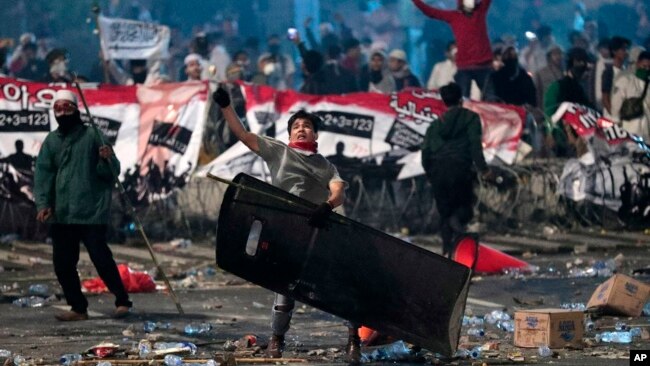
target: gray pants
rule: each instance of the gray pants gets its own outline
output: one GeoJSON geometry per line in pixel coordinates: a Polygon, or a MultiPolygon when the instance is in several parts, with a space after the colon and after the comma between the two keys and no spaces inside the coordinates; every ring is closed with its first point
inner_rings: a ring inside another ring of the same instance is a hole
{"type": "Polygon", "coordinates": [[[271,327],[273,335],[282,336],[289,330],[293,310],[295,306],[295,300],[280,294],[276,293],[272,310],[271,327]]]}
{"type": "MultiPolygon", "coordinates": [[[[282,336],[289,330],[293,311],[295,304],[295,300],[289,297],[276,293],[272,310],[271,323],[271,327],[273,335],[282,336]]],[[[351,330],[357,331],[360,326],[359,324],[352,323],[348,321],[345,321],[345,325],[351,330]]]]}

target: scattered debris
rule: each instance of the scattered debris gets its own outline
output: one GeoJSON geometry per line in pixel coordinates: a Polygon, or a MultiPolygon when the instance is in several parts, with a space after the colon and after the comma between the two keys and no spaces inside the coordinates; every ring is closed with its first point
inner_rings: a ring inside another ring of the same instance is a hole
{"type": "Polygon", "coordinates": [[[105,358],[114,355],[117,350],[120,349],[118,345],[111,343],[102,343],[89,348],[85,353],[91,353],[95,356],[99,358],[105,358]]]}
{"type": "Polygon", "coordinates": [[[541,297],[537,299],[526,299],[517,297],[513,297],[513,301],[517,304],[519,305],[536,306],[543,305],[545,300],[541,297]]]}

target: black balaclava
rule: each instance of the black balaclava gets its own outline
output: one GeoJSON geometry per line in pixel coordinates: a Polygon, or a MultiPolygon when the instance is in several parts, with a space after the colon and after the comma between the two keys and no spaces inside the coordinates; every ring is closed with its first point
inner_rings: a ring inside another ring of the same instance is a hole
{"type": "Polygon", "coordinates": [[[58,129],[64,134],[69,133],[76,125],[80,125],[83,123],[81,119],[79,110],[75,110],[74,114],[68,114],[70,115],[65,114],[57,117],[55,117],[59,126],[58,129]]]}

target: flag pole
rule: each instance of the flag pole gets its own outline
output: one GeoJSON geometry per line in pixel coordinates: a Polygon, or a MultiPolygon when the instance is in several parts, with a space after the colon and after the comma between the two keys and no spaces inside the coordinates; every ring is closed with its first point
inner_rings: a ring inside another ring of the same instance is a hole
{"type": "Polygon", "coordinates": [[[101,9],[97,1],[95,1],[91,9],[94,15],[94,17],[97,33],[99,39],[100,45],[100,58],[102,66],[103,76],[103,80],[106,84],[110,83],[110,77],[109,72],[106,61],[106,55],[104,55],[101,44],[102,42],[102,36],[101,38],[102,33],[98,18],[101,11],[101,9]]]}

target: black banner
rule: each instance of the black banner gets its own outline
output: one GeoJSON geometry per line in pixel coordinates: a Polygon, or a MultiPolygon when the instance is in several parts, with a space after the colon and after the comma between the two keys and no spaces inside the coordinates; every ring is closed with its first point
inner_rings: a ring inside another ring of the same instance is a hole
{"type": "Polygon", "coordinates": [[[46,111],[35,111],[21,110],[17,111],[9,110],[0,110],[0,132],[50,132],[50,124],[49,113],[46,111]]]}
{"type": "MultiPolygon", "coordinates": [[[[103,134],[107,138],[110,145],[115,145],[120,127],[122,122],[115,120],[111,119],[102,117],[93,116],[95,121],[96,125],[103,134]]],[[[90,123],[90,119],[87,114],[81,114],[81,118],[84,123],[90,123]]]]}
{"type": "Polygon", "coordinates": [[[388,134],[385,141],[392,145],[397,146],[411,150],[418,150],[424,139],[424,136],[419,133],[402,122],[396,119],[388,134]]]}
{"type": "Polygon", "coordinates": [[[189,143],[192,133],[192,131],[184,127],[176,125],[172,123],[160,122],[155,122],[148,142],[152,145],[157,146],[164,146],[179,154],[184,154],[189,143]]]}
{"type": "Polygon", "coordinates": [[[323,119],[323,124],[319,130],[371,139],[372,133],[375,121],[374,116],[334,111],[328,111],[326,112],[318,111],[314,113],[323,119]]]}

